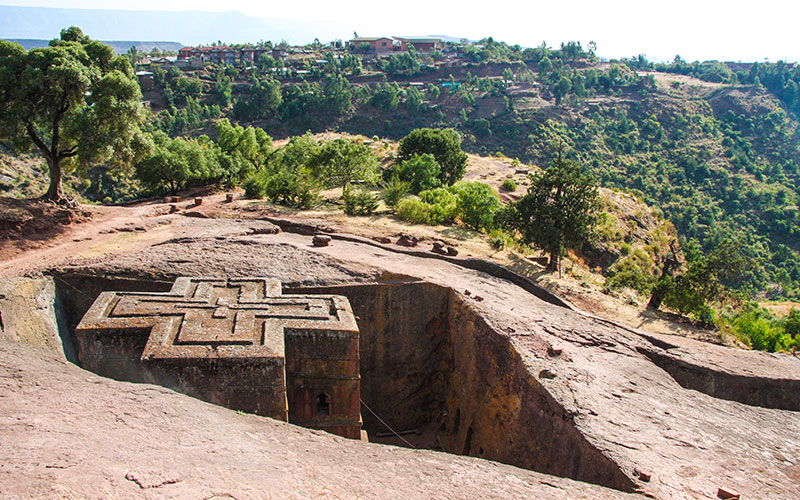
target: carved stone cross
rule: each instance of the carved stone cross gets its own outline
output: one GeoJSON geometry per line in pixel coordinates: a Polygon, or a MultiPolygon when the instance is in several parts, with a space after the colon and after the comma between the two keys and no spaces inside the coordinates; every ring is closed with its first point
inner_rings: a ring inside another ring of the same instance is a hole
{"type": "Polygon", "coordinates": [[[329,431],[346,437],[360,438],[360,411],[359,340],[358,327],[347,298],[335,295],[282,295],[280,281],[264,278],[219,279],[180,277],[169,292],[102,292],[77,326],[78,355],[82,366],[99,374],[123,380],[160,384],[213,403],[329,431]]]}
{"type": "Polygon", "coordinates": [[[282,295],[279,281],[264,278],[226,279],[193,278],[181,277],[176,280],[171,290],[165,293],[129,292],[102,292],[78,326],[77,331],[100,330],[152,329],[141,359],[178,359],[192,357],[246,357],[251,358],[283,356],[284,329],[329,332],[359,332],[354,317],[345,297],[338,296],[314,295],[282,295]]]}

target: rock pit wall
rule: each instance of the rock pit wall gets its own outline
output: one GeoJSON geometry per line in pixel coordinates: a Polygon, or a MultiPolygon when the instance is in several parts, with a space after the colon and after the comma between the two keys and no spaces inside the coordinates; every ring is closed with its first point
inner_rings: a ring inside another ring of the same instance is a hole
{"type": "Polygon", "coordinates": [[[477,456],[534,470],[602,485],[625,491],[634,491],[635,485],[617,465],[599,451],[576,429],[571,416],[547,391],[530,371],[508,336],[498,333],[457,295],[452,294],[449,319],[453,338],[454,371],[446,405],[448,417],[444,441],[448,450],[466,455],[477,456]]]}
{"type": "MultiPolygon", "coordinates": [[[[362,400],[396,430],[401,431],[436,423],[438,440],[444,450],[451,453],[474,456],[632,492],[636,486],[619,468],[586,440],[576,428],[564,408],[551,397],[528,369],[508,337],[497,332],[472,308],[451,289],[429,283],[404,283],[292,289],[291,293],[320,293],[344,295],[350,300],[360,329],[362,400]]],[[[361,411],[367,432],[385,431],[385,427],[367,411],[361,411]]]]}
{"type": "MultiPolygon", "coordinates": [[[[628,491],[634,490],[634,485],[618,466],[590,444],[575,427],[565,409],[552,398],[528,369],[508,337],[496,331],[452,289],[425,282],[398,281],[366,284],[307,288],[285,286],[284,293],[314,293],[344,295],[349,299],[360,328],[361,399],[396,430],[413,429],[434,424],[441,447],[449,453],[474,456],[628,491]]],[[[100,292],[110,290],[167,291],[172,283],[132,278],[119,279],[72,273],[55,276],[56,294],[54,313],[62,312],[60,319],[69,335],[100,292]]],[[[185,371],[190,368],[176,366],[174,370],[126,380],[158,383],[211,402],[248,411],[246,392],[236,402],[222,401],[213,397],[223,385],[236,384],[236,369],[220,365],[202,377],[185,371]]],[[[93,354],[99,373],[121,379],[114,371],[132,369],[137,359],[104,359],[103,346],[98,344],[93,354]]],[[[361,410],[367,432],[384,431],[384,427],[370,412],[361,410]]],[[[133,335],[123,351],[140,352],[147,338],[133,335]]]]}
{"type": "Polygon", "coordinates": [[[0,337],[8,340],[45,348],[58,352],[74,362],[75,358],[74,345],[62,342],[62,335],[58,328],[66,322],[61,318],[57,318],[58,311],[56,307],[56,287],[51,277],[31,278],[15,277],[0,279],[0,337]]]}
{"type": "Polygon", "coordinates": [[[685,388],[699,391],[717,398],[740,402],[747,405],[795,411],[800,411],[800,380],[789,378],[778,378],[740,375],[697,365],[671,355],[669,348],[663,349],[655,347],[636,349],[665,371],[679,384],[685,388]]]}

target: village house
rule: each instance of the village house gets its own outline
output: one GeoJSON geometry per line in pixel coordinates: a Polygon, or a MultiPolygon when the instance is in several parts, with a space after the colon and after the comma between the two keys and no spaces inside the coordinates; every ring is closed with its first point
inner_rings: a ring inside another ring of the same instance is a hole
{"type": "Polygon", "coordinates": [[[412,45],[416,51],[423,52],[429,52],[435,50],[440,50],[444,48],[444,44],[443,39],[431,37],[393,37],[400,42],[400,50],[403,52],[407,52],[410,44],[412,45]]]}
{"type": "Polygon", "coordinates": [[[135,73],[139,82],[141,90],[144,91],[152,90],[154,87],[153,73],[149,71],[140,70],[135,73]]]}
{"type": "Polygon", "coordinates": [[[178,61],[199,60],[204,64],[208,63],[221,64],[248,64],[257,63],[262,55],[269,51],[263,47],[246,46],[239,49],[227,46],[200,46],[196,47],[185,47],[179,50],[178,61]]]}
{"type": "Polygon", "coordinates": [[[267,53],[267,49],[263,47],[258,47],[246,46],[241,49],[240,54],[240,61],[243,63],[257,63],[260,59],[263,54],[267,53]]]}
{"type": "Polygon", "coordinates": [[[361,50],[365,43],[368,47],[367,52],[379,54],[392,52],[394,49],[394,41],[388,37],[356,37],[348,42],[352,50],[361,50]]]}

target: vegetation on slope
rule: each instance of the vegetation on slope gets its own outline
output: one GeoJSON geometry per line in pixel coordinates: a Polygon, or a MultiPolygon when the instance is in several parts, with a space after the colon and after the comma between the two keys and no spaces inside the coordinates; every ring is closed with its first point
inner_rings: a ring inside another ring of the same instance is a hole
{"type": "MultiPolygon", "coordinates": [[[[399,216],[416,222],[439,223],[458,220],[475,229],[495,232],[500,224],[493,213],[503,214],[496,193],[477,182],[456,182],[463,173],[463,157],[451,163],[440,155],[453,145],[435,147],[415,139],[416,129],[433,128],[429,133],[458,138],[456,132],[435,132],[447,128],[458,131],[467,151],[505,154],[529,163],[550,166],[556,150],[566,161],[582,165],[602,186],[628,191],[654,207],[675,225],[684,253],[684,282],[707,256],[732,243],[743,255],[741,272],[720,276],[720,285],[733,286],[748,294],[790,298],[800,296],[800,220],[797,207],[800,170],[800,132],[798,126],[800,67],[786,64],[724,64],[715,61],[688,63],[677,57],[671,64],[653,65],[644,56],[600,63],[591,44],[587,51],[574,41],[554,50],[544,45],[525,49],[488,38],[471,45],[449,44],[444,51],[398,53],[381,57],[312,45],[283,61],[266,56],[249,68],[213,64],[199,69],[153,66],[154,90],[145,93],[154,113],[146,118],[135,155],[106,169],[82,164],[88,180],[78,188],[93,200],[113,201],[211,183],[244,186],[248,194],[303,208],[313,205],[320,189],[336,183],[343,188],[344,209],[350,213],[371,213],[378,205],[374,193],[350,189],[351,181],[377,182],[376,164],[383,161],[384,198],[399,216]],[[402,142],[397,158],[376,158],[370,146],[343,141],[320,145],[303,131],[340,130],[418,143],[408,150],[402,142]],[[293,138],[285,148],[274,149],[270,135],[293,138]]],[[[617,258],[594,261],[609,275],[608,288],[627,286],[652,294],[669,261],[661,245],[648,251],[611,243],[617,258]]],[[[603,245],[596,243],[580,249],[588,256],[603,257],[603,245]]],[[[516,190],[514,181],[503,184],[504,193],[516,190]]],[[[701,306],[691,312],[708,321],[701,306]]],[[[678,309],[682,299],[664,298],[678,309]]],[[[607,219],[600,215],[600,229],[608,229],[607,219]]]]}

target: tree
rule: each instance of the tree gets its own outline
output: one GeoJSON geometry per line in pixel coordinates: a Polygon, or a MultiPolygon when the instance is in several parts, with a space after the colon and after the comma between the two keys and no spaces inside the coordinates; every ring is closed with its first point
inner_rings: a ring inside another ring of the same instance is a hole
{"type": "Polygon", "coordinates": [[[533,243],[544,250],[550,255],[549,268],[553,270],[559,267],[560,259],[568,247],[578,248],[591,237],[595,223],[598,206],[598,192],[594,179],[589,175],[582,173],[581,165],[563,158],[560,151],[550,167],[538,174],[531,174],[532,185],[524,197],[511,205],[504,224],[519,231],[525,243],[533,243]]]}
{"type": "Polygon", "coordinates": [[[446,185],[452,185],[463,177],[468,155],[461,150],[461,137],[454,129],[438,129],[422,128],[414,130],[400,141],[397,159],[400,163],[410,159],[415,155],[432,154],[441,169],[439,176],[440,181],[446,185]]]}
{"type": "Polygon", "coordinates": [[[556,104],[560,104],[564,96],[566,96],[572,86],[570,80],[563,75],[556,84],[553,89],[554,97],[555,95],[556,104]]]}
{"type": "Polygon", "coordinates": [[[358,179],[373,182],[377,179],[378,169],[378,162],[375,153],[366,145],[343,139],[337,139],[324,144],[316,153],[309,163],[316,177],[322,179],[330,186],[342,186],[344,199],[348,196],[351,182],[358,179]]]}
{"type": "Polygon", "coordinates": [[[440,182],[438,178],[441,169],[433,155],[427,153],[420,155],[414,154],[411,158],[402,162],[395,170],[399,180],[409,182],[411,191],[415,193],[440,186],[440,182]]]}
{"type": "Polygon", "coordinates": [[[220,151],[205,135],[199,139],[170,138],[162,132],[158,131],[152,135],[155,144],[151,154],[136,163],[135,175],[147,186],[155,190],[167,191],[174,194],[188,186],[206,184],[221,180],[223,172],[219,162],[220,151]]]}
{"type": "Polygon", "coordinates": [[[43,198],[53,200],[62,199],[62,171],[81,165],[106,161],[130,163],[137,153],[133,146],[141,116],[141,94],[130,63],[124,56],[115,56],[111,47],[84,36],[78,27],[62,30],[60,40],[53,40],[48,47],[26,51],[18,44],[0,40],[0,137],[9,139],[23,151],[34,144],[45,158],[49,169],[50,185],[43,198]]]}
{"type": "Polygon", "coordinates": [[[545,73],[552,71],[553,66],[551,60],[546,56],[539,61],[539,68],[540,78],[545,73]]]}
{"type": "Polygon", "coordinates": [[[658,292],[663,298],[663,304],[684,314],[691,314],[697,319],[707,324],[712,323],[713,316],[707,303],[719,300],[727,291],[726,282],[731,282],[741,276],[746,266],[746,261],[741,255],[738,244],[730,240],[724,240],[709,252],[704,253],[694,241],[690,242],[684,247],[687,263],[685,270],[676,277],[672,276],[668,268],[674,268],[678,259],[674,257],[665,264],[665,269],[658,281],[648,307],[656,310],[661,305],[660,301],[654,302],[653,298],[658,292]]]}
{"type": "Polygon", "coordinates": [[[280,106],[282,99],[280,84],[272,78],[267,78],[255,82],[251,85],[250,90],[251,99],[249,103],[252,110],[252,116],[256,118],[266,118],[271,116],[277,111],[280,106]]]}
{"type": "Polygon", "coordinates": [[[503,80],[505,85],[508,86],[513,80],[513,75],[514,77],[512,70],[509,68],[505,68],[502,74],[503,80]]]}
{"type": "Polygon", "coordinates": [[[224,74],[224,72],[219,71],[216,75],[216,79],[214,89],[217,95],[220,104],[223,108],[227,108],[231,104],[232,88],[231,78],[224,74]]]}
{"type": "Polygon", "coordinates": [[[481,182],[474,182],[462,181],[449,188],[457,197],[456,208],[458,216],[464,224],[477,231],[483,229],[490,230],[494,223],[494,215],[501,206],[499,197],[495,191],[488,185],[481,182]]]}
{"type": "Polygon", "coordinates": [[[139,57],[139,53],[135,45],[131,45],[129,49],[125,54],[125,55],[130,61],[132,65],[136,65],[138,63],[139,57]]]}

